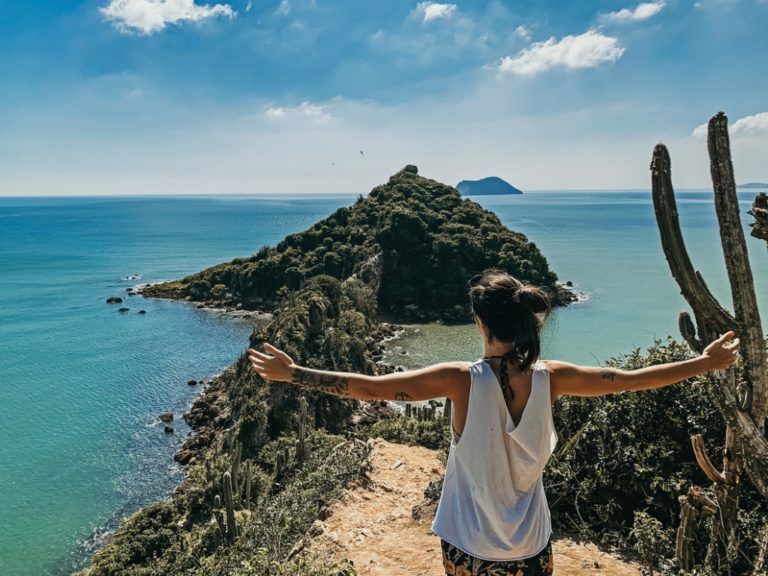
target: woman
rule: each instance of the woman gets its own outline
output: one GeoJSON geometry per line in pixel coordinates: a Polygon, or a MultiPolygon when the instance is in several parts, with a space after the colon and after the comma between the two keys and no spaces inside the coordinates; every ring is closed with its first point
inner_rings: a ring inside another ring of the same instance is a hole
{"type": "Polygon", "coordinates": [[[452,428],[453,434],[440,501],[432,529],[441,539],[444,566],[447,574],[493,575],[510,573],[519,576],[552,574],[550,515],[543,488],[542,472],[557,442],[550,406],[562,395],[597,396],[619,392],[660,388],[712,370],[724,370],[735,361],[739,343],[731,331],[714,341],[695,359],[643,368],[631,371],[580,366],[558,361],[540,361],[540,332],[551,305],[544,291],[522,283],[506,273],[493,272],[471,278],[469,290],[472,312],[484,344],[484,358],[473,363],[449,362],[410,371],[377,376],[315,370],[297,366],[287,354],[265,343],[265,353],[249,349],[250,361],[257,372],[266,380],[291,382],[301,386],[349,398],[417,401],[448,397],[453,403],[452,428]]]}

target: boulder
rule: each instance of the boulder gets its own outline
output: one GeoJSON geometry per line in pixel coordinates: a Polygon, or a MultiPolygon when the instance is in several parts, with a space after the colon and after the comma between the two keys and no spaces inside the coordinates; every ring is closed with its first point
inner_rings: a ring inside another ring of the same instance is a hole
{"type": "Polygon", "coordinates": [[[164,428],[164,432],[167,434],[174,433],[175,431],[174,427],[169,425],[166,425],[164,428]]]}
{"type": "Polygon", "coordinates": [[[128,312],[130,309],[126,307],[121,307],[118,311],[118,312],[123,313],[128,312]]]}
{"type": "Polygon", "coordinates": [[[163,422],[169,422],[173,421],[175,415],[171,412],[166,412],[159,415],[159,419],[163,422]]]}
{"type": "Polygon", "coordinates": [[[112,296],[106,299],[106,303],[111,304],[119,304],[123,302],[123,298],[116,296],[112,296]]]}

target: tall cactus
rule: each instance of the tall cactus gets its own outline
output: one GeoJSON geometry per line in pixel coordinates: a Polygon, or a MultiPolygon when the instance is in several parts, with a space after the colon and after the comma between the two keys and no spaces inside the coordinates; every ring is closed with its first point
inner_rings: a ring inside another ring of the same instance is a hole
{"type": "Polygon", "coordinates": [[[298,464],[305,462],[310,457],[310,448],[306,440],[307,432],[308,407],[306,398],[302,396],[299,401],[299,425],[298,438],[296,442],[296,459],[298,464]]]}
{"type": "Polygon", "coordinates": [[[680,314],[680,331],[693,350],[701,352],[707,343],[728,330],[735,330],[742,341],[743,375],[734,368],[714,373],[710,378],[717,403],[727,425],[723,472],[716,471],[705,453],[702,439],[694,439],[694,453],[701,468],[715,483],[720,522],[713,523],[714,531],[708,561],[729,572],[729,565],[737,551],[736,527],[740,476],[744,467],[755,487],[768,498],[768,443],[763,435],[765,418],[768,413],[768,371],[764,339],[744,235],[741,225],[725,114],[719,113],[710,120],[708,130],[708,144],[715,197],[715,204],[734,306],[734,314],[729,313],[709,291],[701,274],[693,268],[682,238],[671,178],[671,161],[666,147],[660,144],[655,147],[651,164],[653,201],[662,244],[671,272],[693,312],[696,324],[686,312],[680,314]]]}
{"type": "Polygon", "coordinates": [[[239,473],[241,461],[242,453],[242,445],[239,441],[235,441],[233,449],[233,452],[230,470],[232,478],[236,486],[239,473]]]}
{"type": "Polygon", "coordinates": [[[251,486],[252,482],[250,470],[250,466],[247,461],[244,472],[245,474],[245,479],[244,508],[250,511],[251,505],[251,486]]]}
{"type": "Polygon", "coordinates": [[[227,537],[229,544],[234,543],[238,536],[238,532],[234,510],[234,502],[232,486],[232,477],[229,470],[222,475],[222,484],[224,496],[224,501],[226,510],[227,532],[227,537]]]}
{"type": "Polygon", "coordinates": [[[217,494],[214,498],[214,516],[216,523],[214,530],[214,544],[217,549],[226,543],[225,536],[227,534],[227,530],[221,509],[221,497],[217,494]]]}

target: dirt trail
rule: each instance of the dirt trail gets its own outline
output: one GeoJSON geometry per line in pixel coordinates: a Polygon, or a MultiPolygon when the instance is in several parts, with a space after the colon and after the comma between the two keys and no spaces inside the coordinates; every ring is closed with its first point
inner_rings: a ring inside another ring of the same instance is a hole
{"type": "MultiPolygon", "coordinates": [[[[441,478],[443,468],[435,451],[420,447],[389,443],[378,438],[374,443],[372,482],[368,488],[357,488],[346,493],[331,509],[328,518],[323,522],[317,521],[311,531],[312,536],[305,544],[304,551],[336,560],[347,559],[351,560],[360,576],[443,576],[439,540],[430,530],[433,511],[428,512],[418,521],[412,518],[412,508],[422,502],[424,491],[429,481],[441,478]]],[[[567,538],[558,538],[554,540],[555,576],[585,575],[594,576],[641,576],[639,566],[601,551],[594,545],[577,543],[567,538]]]]}

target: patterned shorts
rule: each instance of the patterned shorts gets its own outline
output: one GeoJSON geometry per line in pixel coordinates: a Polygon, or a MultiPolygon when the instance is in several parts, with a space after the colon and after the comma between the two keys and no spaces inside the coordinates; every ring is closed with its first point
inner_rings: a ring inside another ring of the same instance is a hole
{"type": "Polygon", "coordinates": [[[492,561],[480,559],[472,556],[441,539],[443,562],[446,575],[455,576],[547,576],[553,574],[553,559],[551,542],[547,543],[546,547],[536,556],[522,560],[504,561],[492,561]]]}

